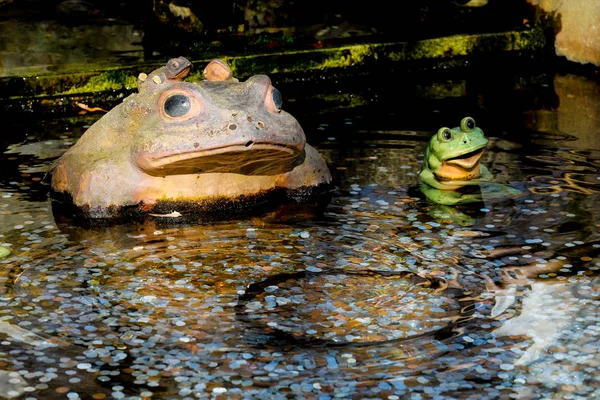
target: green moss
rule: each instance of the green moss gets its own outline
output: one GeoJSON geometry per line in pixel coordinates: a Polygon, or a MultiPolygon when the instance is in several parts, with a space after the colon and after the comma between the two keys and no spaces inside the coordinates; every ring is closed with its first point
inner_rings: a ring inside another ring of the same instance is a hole
{"type": "MultiPolygon", "coordinates": [[[[260,61],[261,57],[253,56],[246,57],[227,57],[221,58],[229,64],[234,76],[240,78],[254,74],[260,67],[260,61]]],[[[263,71],[263,73],[274,73],[278,72],[276,68],[272,68],[263,71]]]]}
{"type": "Polygon", "coordinates": [[[547,44],[542,29],[537,28],[527,31],[517,31],[479,35],[457,35],[411,42],[391,43],[359,44],[333,48],[301,50],[276,53],[234,57],[222,57],[231,67],[236,77],[242,78],[258,73],[282,73],[345,68],[379,62],[398,62],[409,61],[442,60],[447,61],[454,58],[468,57],[472,55],[496,54],[508,51],[529,51],[533,53],[543,49],[547,44]]]}
{"type": "MultiPolygon", "coordinates": [[[[235,77],[244,80],[253,74],[274,74],[279,73],[323,71],[359,67],[366,69],[371,65],[391,65],[395,63],[418,66],[425,68],[442,65],[447,68],[459,67],[472,57],[497,56],[509,52],[534,56],[539,55],[551,48],[552,42],[548,36],[548,25],[536,25],[533,29],[526,30],[474,35],[455,35],[408,42],[356,44],[337,47],[271,52],[259,54],[228,55],[222,54],[217,56],[229,64],[235,77]]],[[[137,87],[137,73],[143,69],[147,73],[163,64],[126,66],[97,73],[92,71],[77,73],[65,73],[53,75],[38,75],[20,79],[8,78],[0,79],[0,98],[13,98],[17,96],[43,96],[72,95],[86,93],[105,93],[137,87]]],[[[202,69],[212,58],[192,60],[194,67],[187,81],[198,81],[202,79],[202,69]]]]}
{"type": "Polygon", "coordinates": [[[540,50],[545,48],[547,44],[547,39],[543,29],[535,29],[531,31],[520,32],[512,37],[512,42],[507,41],[507,45],[506,50],[519,50],[532,49],[540,50]]]}
{"type": "Polygon", "coordinates": [[[528,50],[532,52],[543,49],[547,45],[542,29],[534,29],[529,31],[516,31],[492,34],[470,35],[456,35],[419,41],[414,43],[404,43],[383,56],[391,61],[438,59],[469,56],[474,54],[528,50]]]}
{"type": "MultiPolygon", "coordinates": [[[[199,81],[203,79],[203,68],[200,69],[197,69],[192,72],[187,76],[185,80],[189,82],[194,82],[199,81]]],[[[195,66],[198,67],[198,64],[194,63],[195,66]]],[[[204,64],[203,67],[205,66],[204,64]]]]}
{"type": "Polygon", "coordinates": [[[110,70],[91,77],[86,83],[81,86],[75,86],[64,92],[60,93],[60,95],[76,94],[80,93],[97,92],[110,91],[134,88],[137,87],[137,78],[123,71],[115,70],[110,70]]]}
{"type": "Polygon", "coordinates": [[[391,52],[388,58],[392,61],[396,61],[438,58],[454,56],[462,56],[467,55],[473,46],[472,40],[472,36],[456,35],[454,36],[444,37],[405,44],[400,51],[391,52]]]}
{"type": "Polygon", "coordinates": [[[361,44],[334,49],[334,51],[326,50],[326,52],[331,56],[315,66],[316,69],[338,68],[349,67],[358,64],[364,63],[370,59],[374,59],[377,58],[374,49],[378,48],[378,45],[361,44]]]}

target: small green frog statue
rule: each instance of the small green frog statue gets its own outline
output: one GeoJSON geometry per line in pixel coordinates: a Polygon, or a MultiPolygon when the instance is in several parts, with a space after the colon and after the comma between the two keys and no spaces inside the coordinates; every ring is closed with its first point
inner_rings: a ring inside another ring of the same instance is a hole
{"type": "Polygon", "coordinates": [[[439,129],[436,135],[432,137],[426,149],[422,169],[419,175],[421,183],[421,189],[427,198],[438,204],[445,205],[453,205],[477,202],[483,201],[480,185],[482,181],[491,179],[491,172],[480,162],[484,149],[488,142],[482,130],[476,126],[475,120],[470,117],[465,117],[460,121],[460,126],[452,129],[445,127],[439,129]]]}

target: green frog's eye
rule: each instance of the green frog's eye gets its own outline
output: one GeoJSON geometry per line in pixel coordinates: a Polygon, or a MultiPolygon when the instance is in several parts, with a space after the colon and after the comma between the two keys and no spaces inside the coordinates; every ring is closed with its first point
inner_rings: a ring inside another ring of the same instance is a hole
{"type": "Polygon", "coordinates": [[[476,127],[475,120],[472,118],[470,117],[466,117],[462,119],[460,125],[460,129],[465,132],[472,130],[476,127]]]}
{"type": "Polygon", "coordinates": [[[179,117],[185,115],[190,111],[191,107],[191,103],[188,97],[184,95],[180,94],[176,94],[166,99],[163,107],[166,114],[171,117],[179,117]]]}
{"type": "Polygon", "coordinates": [[[272,94],[273,103],[274,105],[277,109],[279,112],[282,108],[283,104],[283,97],[280,91],[277,89],[273,87],[272,94]]]}
{"type": "Polygon", "coordinates": [[[448,128],[444,127],[439,129],[437,134],[438,138],[439,141],[444,142],[449,142],[453,137],[452,131],[448,128]]]}

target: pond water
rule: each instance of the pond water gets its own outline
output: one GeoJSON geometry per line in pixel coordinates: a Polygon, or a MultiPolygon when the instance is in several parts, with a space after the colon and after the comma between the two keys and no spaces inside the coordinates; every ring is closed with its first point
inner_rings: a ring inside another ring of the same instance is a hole
{"type": "Polygon", "coordinates": [[[53,214],[43,177],[49,166],[99,115],[25,117],[5,130],[0,185],[0,245],[12,253],[0,261],[0,397],[31,399],[247,398],[589,398],[600,393],[599,349],[600,331],[600,139],[600,92],[598,83],[579,76],[546,74],[532,77],[524,84],[516,78],[478,81],[455,79],[423,84],[361,78],[322,86],[318,81],[281,84],[290,111],[303,124],[309,141],[325,156],[334,175],[336,190],[323,216],[310,220],[281,223],[254,218],[210,224],[178,224],[160,219],[110,226],[80,226],[53,214]],[[520,195],[459,208],[433,206],[419,191],[417,178],[427,140],[442,126],[455,126],[466,115],[474,117],[490,141],[483,160],[499,182],[520,190],[520,195]]]}

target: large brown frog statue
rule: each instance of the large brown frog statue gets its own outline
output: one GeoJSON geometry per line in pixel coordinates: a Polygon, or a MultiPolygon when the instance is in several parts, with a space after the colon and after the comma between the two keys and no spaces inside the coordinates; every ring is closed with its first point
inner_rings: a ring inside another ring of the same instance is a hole
{"type": "Polygon", "coordinates": [[[191,213],[202,215],[247,211],[258,205],[286,202],[302,204],[316,201],[331,190],[331,175],[325,162],[315,149],[306,143],[305,135],[297,120],[282,109],[282,96],[266,75],[254,75],[242,83],[233,77],[230,67],[221,60],[212,60],[204,70],[204,80],[197,82],[184,82],[192,63],[181,57],[169,61],[166,66],[139,76],[139,93],[132,94],[89,128],[73,147],[57,160],[51,170],[51,196],[61,204],[66,201],[74,205],[79,214],[87,218],[115,218],[127,213],[176,216],[191,213]]]}

